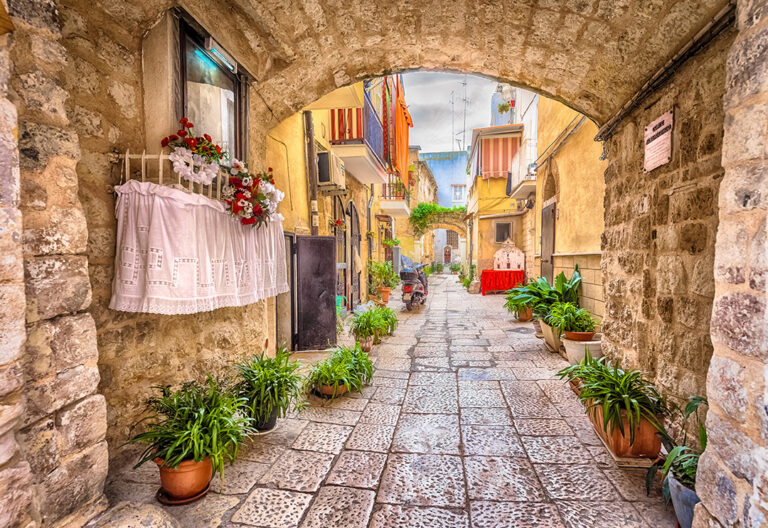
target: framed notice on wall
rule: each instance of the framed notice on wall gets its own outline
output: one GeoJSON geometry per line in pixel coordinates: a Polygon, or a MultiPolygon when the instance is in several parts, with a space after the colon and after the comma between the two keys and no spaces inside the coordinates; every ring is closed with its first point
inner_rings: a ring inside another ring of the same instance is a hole
{"type": "Polygon", "coordinates": [[[648,172],[671,161],[672,157],[672,136],[674,115],[672,109],[645,127],[644,140],[644,171],[648,172]]]}

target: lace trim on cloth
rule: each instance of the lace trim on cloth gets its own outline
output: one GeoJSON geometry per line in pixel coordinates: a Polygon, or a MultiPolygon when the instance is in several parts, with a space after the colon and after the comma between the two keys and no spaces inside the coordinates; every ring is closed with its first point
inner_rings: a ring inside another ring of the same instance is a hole
{"type": "Polygon", "coordinates": [[[132,180],[114,188],[118,194],[116,209],[118,224],[112,298],[109,307],[113,310],[171,315],[211,311],[219,308],[247,305],[288,291],[282,216],[276,213],[268,224],[260,228],[242,225],[227,213],[221,203],[203,196],[151,183],[132,180]]]}

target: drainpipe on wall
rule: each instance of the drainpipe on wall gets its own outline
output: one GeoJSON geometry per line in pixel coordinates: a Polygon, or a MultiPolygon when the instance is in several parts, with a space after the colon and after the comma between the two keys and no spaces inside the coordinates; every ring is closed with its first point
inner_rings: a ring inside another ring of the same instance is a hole
{"type": "Polygon", "coordinates": [[[318,187],[318,171],[314,138],[314,129],[312,111],[304,111],[303,113],[305,144],[305,153],[306,173],[309,181],[310,199],[310,232],[313,237],[319,235],[319,217],[317,197],[318,187]]]}

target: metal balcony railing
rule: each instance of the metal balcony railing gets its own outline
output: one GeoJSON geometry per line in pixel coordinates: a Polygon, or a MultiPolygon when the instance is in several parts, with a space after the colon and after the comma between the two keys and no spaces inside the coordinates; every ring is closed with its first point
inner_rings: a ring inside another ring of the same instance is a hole
{"type": "Polygon", "coordinates": [[[365,94],[363,108],[339,108],[331,110],[331,143],[336,145],[361,143],[365,144],[384,166],[384,153],[383,130],[382,124],[367,94],[365,94]]]}
{"type": "Polygon", "coordinates": [[[409,200],[409,193],[405,186],[402,182],[396,182],[392,183],[382,184],[382,191],[381,198],[385,200],[409,200]]]}

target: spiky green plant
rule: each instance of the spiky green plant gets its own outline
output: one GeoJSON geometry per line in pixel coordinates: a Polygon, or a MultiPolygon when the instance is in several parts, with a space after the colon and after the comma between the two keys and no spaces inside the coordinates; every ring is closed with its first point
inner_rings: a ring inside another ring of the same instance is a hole
{"type": "Polygon", "coordinates": [[[595,328],[596,322],[589,312],[585,309],[579,308],[571,302],[556,302],[550,307],[550,311],[546,318],[546,323],[551,326],[560,328],[561,331],[578,332],[592,332],[595,328]]]}
{"type": "Polygon", "coordinates": [[[370,382],[373,372],[373,364],[366,353],[361,348],[358,342],[353,347],[339,346],[330,357],[313,365],[307,380],[307,388],[316,388],[322,385],[333,387],[332,397],[336,396],[340,386],[346,386],[350,392],[361,390],[363,386],[370,382]]]}
{"type": "Polygon", "coordinates": [[[275,357],[269,357],[262,353],[236,366],[240,379],[235,388],[237,395],[244,400],[242,407],[245,414],[253,419],[254,424],[263,424],[267,422],[276,409],[278,418],[284,417],[287,411],[291,409],[298,410],[306,404],[303,400],[303,378],[297,372],[301,364],[297,361],[290,361],[290,353],[284,345],[278,349],[275,357]]]}
{"type": "Polygon", "coordinates": [[[182,461],[191,460],[199,462],[210,456],[214,472],[222,472],[226,461],[232,462],[236,456],[238,448],[246,436],[254,431],[251,425],[251,419],[238,411],[245,400],[226,388],[224,381],[208,376],[206,383],[185,382],[179,390],[174,391],[168,386],[153,387],[160,391],[160,395],[147,400],[147,405],[152,414],[144,418],[137,424],[145,427],[146,431],[133,437],[129,442],[147,445],[134,468],[156,458],[162,459],[165,467],[176,468],[182,461]]]}

